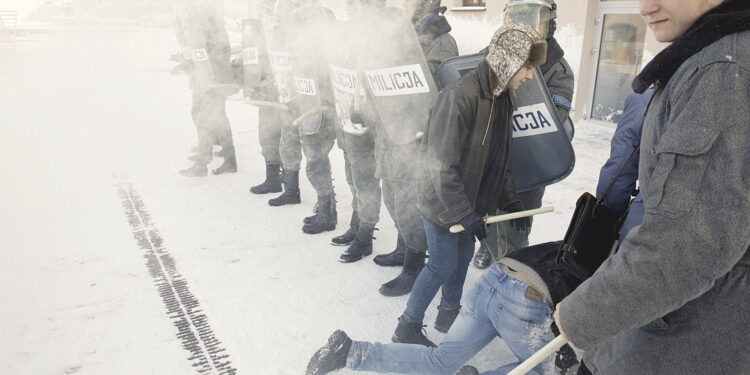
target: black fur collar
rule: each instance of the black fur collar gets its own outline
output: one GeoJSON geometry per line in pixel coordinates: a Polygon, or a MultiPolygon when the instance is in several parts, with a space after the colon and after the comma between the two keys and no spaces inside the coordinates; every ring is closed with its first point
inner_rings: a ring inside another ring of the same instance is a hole
{"type": "Polygon", "coordinates": [[[750,3],[746,0],[727,0],[702,16],[680,37],[656,56],[633,81],[632,87],[635,92],[642,93],[653,84],[666,84],[679,67],[689,58],[711,44],[725,36],[743,31],[750,30],[750,3]]]}

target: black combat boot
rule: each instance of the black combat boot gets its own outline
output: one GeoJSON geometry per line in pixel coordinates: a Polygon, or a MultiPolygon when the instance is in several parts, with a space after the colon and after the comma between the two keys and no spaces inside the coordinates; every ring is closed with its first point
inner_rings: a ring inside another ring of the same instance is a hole
{"type": "Polygon", "coordinates": [[[309,234],[317,234],[326,231],[330,231],[335,229],[337,222],[337,214],[335,200],[333,194],[321,197],[319,197],[316,206],[316,214],[309,219],[309,223],[305,223],[302,228],[302,232],[309,234]]]}
{"type": "Polygon", "coordinates": [[[356,234],[358,230],[359,224],[359,217],[357,211],[353,211],[350,221],[350,227],[346,232],[341,235],[335,237],[331,240],[331,244],[337,246],[348,246],[355,240],[356,234]]]}
{"type": "Polygon", "coordinates": [[[301,203],[301,200],[299,186],[299,170],[294,171],[284,170],[282,178],[283,178],[284,191],[281,195],[268,201],[269,206],[279,206],[291,204],[297,204],[301,203]]]}
{"type": "Polygon", "coordinates": [[[418,253],[409,249],[406,249],[402,272],[394,279],[382,285],[378,292],[385,296],[401,296],[410,293],[419,274],[424,267],[424,263],[426,256],[422,253],[418,253]]]}
{"type": "Polygon", "coordinates": [[[224,159],[222,164],[211,172],[216,175],[227,173],[237,173],[237,164],[235,152],[233,147],[226,146],[222,149],[221,153],[224,159]]]}
{"type": "Polygon", "coordinates": [[[460,306],[456,309],[451,309],[443,308],[439,306],[438,309],[438,314],[436,318],[434,328],[439,332],[443,333],[447,333],[448,331],[459,314],[460,310],[460,306]]]}
{"type": "Polygon", "coordinates": [[[480,269],[485,269],[489,267],[492,263],[492,256],[490,252],[486,246],[482,243],[474,256],[473,261],[474,266],[480,269]]]}
{"type": "Polygon", "coordinates": [[[461,367],[457,373],[454,375],[479,375],[480,373],[475,367],[468,365],[461,367]]]}
{"type": "Polygon", "coordinates": [[[266,179],[263,183],[251,187],[250,190],[251,193],[258,194],[277,193],[282,191],[281,178],[281,164],[266,164],[266,179]]]}
{"type": "Polygon", "coordinates": [[[399,323],[392,337],[392,342],[396,343],[417,344],[429,347],[436,347],[436,345],[426,337],[423,331],[423,326],[421,322],[417,323],[410,323],[402,316],[398,318],[399,323]]]}
{"type": "Polygon", "coordinates": [[[192,167],[178,171],[182,176],[189,177],[203,177],[207,176],[207,163],[203,161],[196,161],[192,167]]]}
{"type": "Polygon", "coordinates": [[[373,260],[377,265],[386,267],[403,266],[404,262],[404,257],[406,246],[405,242],[402,236],[399,233],[395,250],[387,254],[383,254],[375,256],[373,260]]]}
{"type": "Polygon", "coordinates": [[[345,252],[341,254],[338,260],[343,263],[350,263],[355,262],[371,254],[373,248],[372,243],[374,228],[374,224],[366,223],[360,223],[355,239],[345,252]]]}
{"type": "Polygon", "coordinates": [[[319,197],[314,206],[313,211],[313,215],[303,218],[303,224],[308,224],[312,223],[313,219],[318,215],[319,211],[320,197],[319,197]]]}
{"type": "Polygon", "coordinates": [[[306,375],[324,375],[334,371],[340,370],[346,366],[347,357],[353,341],[348,337],[346,333],[340,330],[336,330],[328,339],[328,343],[316,351],[316,352],[310,360],[307,367],[306,375]]]}

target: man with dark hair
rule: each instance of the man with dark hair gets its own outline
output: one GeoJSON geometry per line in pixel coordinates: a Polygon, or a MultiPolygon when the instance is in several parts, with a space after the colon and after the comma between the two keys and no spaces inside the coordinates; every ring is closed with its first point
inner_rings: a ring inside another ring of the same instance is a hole
{"type": "MultiPolygon", "coordinates": [[[[570,110],[574,87],[574,74],[564,57],[564,52],[554,36],[556,29],[557,5],[554,0],[508,0],[504,12],[506,22],[517,22],[524,23],[536,28],[540,35],[546,36],[547,50],[546,62],[539,67],[560,119],[568,136],[572,139],[573,133],[572,123],[566,121],[570,110]]],[[[484,242],[491,247],[492,251],[482,244],[477,251],[474,257],[474,265],[481,269],[487,268],[492,262],[492,254],[501,257],[518,249],[528,246],[530,233],[532,228],[533,218],[529,217],[498,223],[488,233],[488,240],[484,242]]],[[[535,189],[519,193],[519,202],[505,211],[500,211],[496,214],[502,214],[514,211],[534,209],[541,207],[545,186],[535,189]]]]}
{"type": "Polygon", "coordinates": [[[750,4],[745,0],[640,0],[640,12],[659,41],[673,43],[654,58],[633,81],[633,89],[640,93],[653,86],[655,90],[645,115],[640,149],[639,180],[645,212],[642,224],[631,231],[620,247],[594,274],[558,305],[555,318],[561,333],[583,351],[584,373],[605,374],[747,374],[750,361],[748,354],[750,322],[750,205],[750,105],[750,4]]]}
{"type": "Polygon", "coordinates": [[[429,262],[419,275],[393,338],[394,342],[433,344],[422,334],[422,322],[425,310],[442,286],[442,296],[436,328],[446,332],[457,315],[467,268],[473,254],[475,239],[482,240],[487,236],[483,216],[517,200],[509,162],[511,135],[510,118],[513,108],[510,90],[515,89],[533,76],[533,67],[544,62],[545,43],[531,27],[518,24],[508,24],[497,31],[483,60],[476,69],[442,91],[433,107],[422,144],[426,177],[421,189],[417,207],[421,213],[430,255],[429,262]],[[468,230],[462,233],[449,233],[448,228],[458,222],[468,230]]]}

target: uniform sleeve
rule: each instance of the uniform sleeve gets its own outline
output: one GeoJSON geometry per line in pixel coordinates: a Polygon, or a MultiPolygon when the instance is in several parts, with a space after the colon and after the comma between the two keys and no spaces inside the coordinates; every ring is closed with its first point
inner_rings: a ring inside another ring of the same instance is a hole
{"type": "Polygon", "coordinates": [[[544,79],[553,102],[556,108],[561,121],[564,123],[572,107],[572,101],[574,89],[575,78],[567,63],[563,63],[564,59],[560,59],[562,60],[556,64],[544,75],[544,79]]]}
{"type": "Polygon", "coordinates": [[[655,144],[653,171],[641,171],[641,177],[649,182],[642,184],[645,215],[643,224],[626,238],[619,252],[608,259],[595,274],[560,303],[560,323],[562,329],[577,347],[587,350],[626,330],[640,327],[675,310],[709,290],[719,278],[727,274],[743,255],[750,244],[750,128],[750,73],[734,63],[715,63],[697,71],[693,76],[685,79],[684,87],[670,98],[671,110],[665,132],[655,144]]]}
{"type": "Polygon", "coordinates": [[[446,33],[442,35],[435,41],[436,45],[435,47],[431,49],[425,58],[426,58],[432,77],[436,78],[437,70],[441,63],[449,58],[458,56],[458,51],[456,43],[453,37],[446,33]]]}
{"type": "Polygon", "coordinates": [[[461,158],[462,146],[465,142],[468,133],[466,129],[467,123],[471,120],[468,115],[472,113],[463,93],[457,87],[440,93],[434,105],[430,116],[427,140],[426,166],[428,180],[436,192],[439,199],[448,212],[448,218],[454,223],[474,211],[473,207],[466,194],[464,185],[460,177],[458,168],[461,158]]]}

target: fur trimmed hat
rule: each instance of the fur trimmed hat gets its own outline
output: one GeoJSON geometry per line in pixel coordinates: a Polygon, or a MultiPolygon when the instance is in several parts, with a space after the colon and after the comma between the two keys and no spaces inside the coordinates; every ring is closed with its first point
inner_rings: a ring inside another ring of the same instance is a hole
{"type": "Polygon", "coordinates": [[[516,72],[524,66],[538,66],[543,64],[546,60],[547,45],[544,39],[529,25],[517,23],[507,23],[500,27],[495,33],[488,47],[485,58],[490,68],[498,78],[498,84],[493,91],[494,96],[500,95],[516,72]]]}

